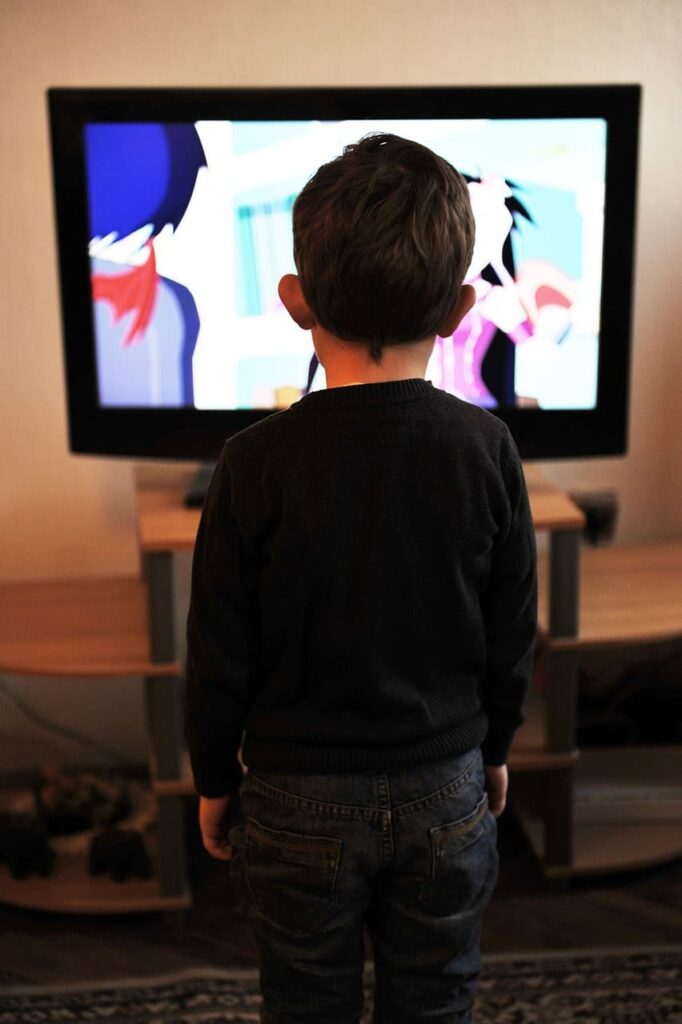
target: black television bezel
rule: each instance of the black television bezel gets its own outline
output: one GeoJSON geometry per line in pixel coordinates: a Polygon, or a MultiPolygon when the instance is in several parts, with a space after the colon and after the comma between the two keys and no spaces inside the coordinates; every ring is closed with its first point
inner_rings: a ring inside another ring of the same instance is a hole
{"type": "Polygon", "coordinates": [[[272,410],[202,410],[183,408],[101,408],[98,403],[88,247],[83,125],[90,121],[196,121],[201,119],[290,120],[327,120],[429,117],[600,117],[607,121],[606,182],[597,407],[593,410],[545,410],[500,408],[492,411],[508,424],[524,461],[621,455],[627,453],[638,145],[641,86],[637,84],[589,85],[450,86],[189,88],[50,88],[48,98],[60,277],[63,353],[67,387],[69,446],[73,453],[173,460],[215,461],[226,438],[270,414],[272,410]]]}

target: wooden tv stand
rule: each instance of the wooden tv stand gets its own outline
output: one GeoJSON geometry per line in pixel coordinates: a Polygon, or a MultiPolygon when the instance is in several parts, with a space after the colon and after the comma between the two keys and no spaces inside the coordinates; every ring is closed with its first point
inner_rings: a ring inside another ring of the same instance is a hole
{"type": "MultiPolygon", "coordinates": [[[[570,778],[563,780],[562,828],[568,826],[571,838],[570,858],[547,857],[556,810],[552,802],[556,795],[548,784],[543,792],[536,779],[519,777],[510,793],[510,802],[548,878],[557,879],[635,869],[671,860],[682,855],[682,745],[577,748],[570,778]]],[[[510,765],[529,737],[537,744],[543,734],[548,752],[571,738],[557,731],[551,704],[566,700],[564,724],[575,738],[576,683],[581,654],[593,652],[621,654],[625,648],[648,647],[682,641],[682,539],[664,542],[583,548],[580,569],[580,621],[573,635],[549,628],[548,557],[540,555],[538,569],[540,622],[544,649],[544,669],[531,693],[529,721],[516,734],[510,765]],[[553,689],[558,686],[563,690],[558,698],[553,689]]]]}
{"type": "MultiPolygon", "coordinates": [[[[549,552],[539,554],[539,644],[543,651],[544,676],[536,678],[529,694],[527,722],[517,732],[510,753],[509,806],[520,822],[547,880],[563,887],[572,875],[608,871],[661,861],[682,853],[682,788],[673,783],[682,776],[682,747],[618,752],[627,779],[614,778],[614,763],[601,751],[578,752],[575,746],[578,662],[581,650],[682,639],[682,542],[582,549],[583,513],[532,465],[525,469],[535,528],[549,533],[549,552]],[[627,797],[627,781],[648,782],[657,800],[642,801],[640,784],[635,802],[622,799],[614,811],[613,794],[627,797]],[[598,800],[582,800],[589,784],[608,792],[610,813],[603,814],[598,800]]],[[[51,878],[14,881],[0,864],[0,901],[41,909],[90,913],[185,909],[192,901],[186,877],[184,815],[186,797],[195,795],[182,739],[180,666],[176,659],[173,558],[176,551],[193,551],[201,510],[185,508],[182,498],[194,475],[193,466],[182,468],[138,464],[135,468],[138,537],[145,579],[55,580],[0,584],[3,616],[0,622],[0,672],[44,676],[144,676],[151,784],[158,801],[158,825],[149,841],[156,870],[153,880],[119,883],[88,877],[84,862],[66,864],[51,878]]]]}

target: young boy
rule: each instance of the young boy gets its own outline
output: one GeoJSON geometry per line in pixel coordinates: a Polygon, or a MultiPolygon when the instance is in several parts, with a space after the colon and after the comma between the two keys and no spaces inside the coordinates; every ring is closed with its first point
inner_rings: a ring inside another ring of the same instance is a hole
{"type": "Polygon", "coordinates": [[[480,923],[498,878],[497,818],[506,804],[508,750],[524,715],[536,627],[535,537],[518,450],[505,423],[491,413],[435,388],[424,378],[436,335],[448,337],[475,302],[474,288],[463,284],[474,247],[474,224],[466,182],[450,164],[419,144],[389,134],[372,134],[317,171],[296,199],[293,216],[296,271],[280,280],[279,296],[298,326],[309,332],[328,384],[226,441],[211,481],[196,540],[188,621],[185,721],[204,845],[214,857],[229,860],[232,880],[251,920],[259,954],[263,1022],[358,1022],[361,1014],[365,927],[374,949],[374,1022],[471,1021],[480,961],[480,923]],[[242,816],[229,828],[238,793],[242,816]]]}

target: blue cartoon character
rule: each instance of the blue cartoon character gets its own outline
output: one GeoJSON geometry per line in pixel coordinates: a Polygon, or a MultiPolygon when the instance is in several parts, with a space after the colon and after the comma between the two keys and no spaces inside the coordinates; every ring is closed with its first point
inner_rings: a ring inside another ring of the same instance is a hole
{"type": "Polygon", "coordinates": [[[91,273],[99,395],[101,404],[113,406],[193,406],[194,400],[192,357],[201,325],[193,294],[184,284],[158,273],[155,242],[162,230],[175,231],[190,204],[200,168],[206,165],[204,151],[194,124],[121,124],[89,124],[85,131],[85,144],[89,208],[91,273]]]}

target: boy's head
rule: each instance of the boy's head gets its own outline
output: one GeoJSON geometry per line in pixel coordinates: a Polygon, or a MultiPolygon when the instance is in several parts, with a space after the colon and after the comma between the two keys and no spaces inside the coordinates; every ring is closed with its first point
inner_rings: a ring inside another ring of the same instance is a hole
{"type": "Polygon", "coordinates": [[[475,228],[467,184],[456,168],[424,146],[391,134],[373,133],[344,148],[342,155],[320,167],[298,196],[293,207],[294,257],[303,296],[317,324],[336,338],[368,343],[372,359],[380,361],[383,347],[435,337],[452,312],[473,255],[475,228]]]}

